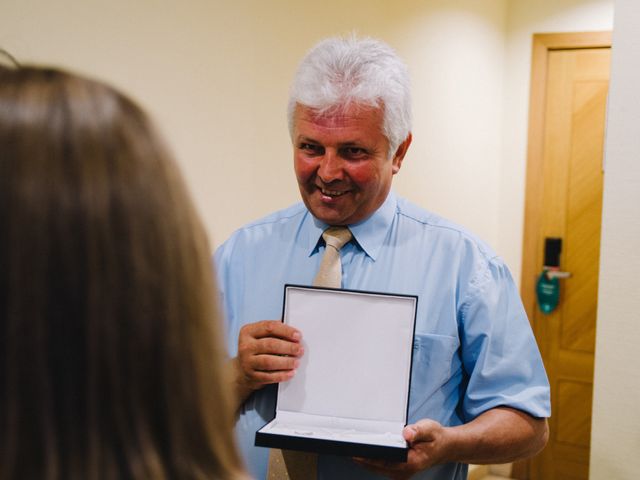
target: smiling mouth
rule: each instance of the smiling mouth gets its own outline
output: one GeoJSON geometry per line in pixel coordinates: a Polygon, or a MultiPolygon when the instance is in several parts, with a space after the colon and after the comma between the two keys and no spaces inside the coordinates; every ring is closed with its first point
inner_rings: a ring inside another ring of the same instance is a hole
{"type": "Polygon", "coordinates": [[[332,198],[339,197],[349,192],[347,191],[339,191],[326,189],[321,187],[317,187],[323,196],[331,197],[332,198]]]}

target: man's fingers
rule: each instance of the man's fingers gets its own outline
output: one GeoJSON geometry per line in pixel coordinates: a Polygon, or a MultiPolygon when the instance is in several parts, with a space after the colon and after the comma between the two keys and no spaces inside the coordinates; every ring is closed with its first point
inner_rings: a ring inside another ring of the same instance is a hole
{"type": "Polygon", "coordinates": [[[442,428],[439,423],[435,421],[427,419],[423,419],[414,424],[406,426],[403,431],[403,435],[406,441],[411,444],[417,442],[429,442],[435,440],[435,432],[442,428]]]}
{"type": "Polygon", "coordinates": [[[241,367],[245,381],[249,382],[250,388],[254,390],[268,384],[278,383],[290,380],[294,376],[299,365],[300,360],[294,357],[290,357],[273,355],[252,355],[240,361],[241,367]]]}
{"type": "Polygon", "coordinates": [[[265,372],[281,371],[294,370],[298,368],[300,362],[296,357],[291,357],[272,355],[256,355],[250,358],[251,367],[253,370],[265,372]]]}
{"type": "Polygon", "coordinates": [[[273,338],[266,338],[258,340],[252,339],[248,341],[239,343],[238,353],[242,358],[246,358],[264,355],[268,355],[300,358],[304,353],[304,349],[302,345],[298,343],[294,343],[279,339],[273,338]]]}
{"type": "Polygon", "coordinates": [[[301,344],[275,338],[263,338],[258,340],[255,352],[257,354],[262,354],[285,355],[299,357],[303,355],[303,348],[301,344]]]}
{"type": "Polygon", "coordinates": [[[274,371],[270,372],[254,371],[252,375],[252,380],[256,383],[261,385],[265,385],[287,381],[291,379],[295,375],[296,371],[294,370],[290,370],[286,371],[274,371]]]}
{"type": "Polygon", "coordinates": [[[404,438],[409,444],[413,443],[416,439],[418,432],[417,428],[413,425],[409,425],[404,428],[402,433],[404,438]]]}
{"type": "Polygon", "coordinates": [[[238,378],[239,382],[252,390],[259,388],[267,384],[276,383],[289,380],[293,377],[299,365],[299,359],[305,352],[300,342],[301,336],[299,331],[279,321],[268,320],[245,325],[241,328],[238,343],[238,364],[242,376],[238,378]]]}
{"type": "Polygon", "coordinates": [[[273,320],[267,320],[245,325],[242,330],[246,329],[246,333],[257,339],[270,337],[274,337],[290,341],[291,342],[299,342],[301,339],[301,333],[296,329],[279,321],[273,320]]]}

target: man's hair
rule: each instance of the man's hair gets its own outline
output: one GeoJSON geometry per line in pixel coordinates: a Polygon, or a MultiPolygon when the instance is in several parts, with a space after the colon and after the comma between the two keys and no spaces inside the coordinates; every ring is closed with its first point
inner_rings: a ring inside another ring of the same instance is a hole
{"type": "Polygon", "coordinates": [[[28,66],[0,71],[0,479],[122,478],[149,479],[239,478],[243,475],[233,438],[233,416],[230,383],[226,373],[208,239],[174,162],[140,107],[108,85],[56,69],[28,66]]]}
{"type": "Polygon", "coordinates": [[[390,146],[389,156],[393,155],[398,147],[407,137],[411,130],[411,111],[410,82],[407,67],[394,50],[384,42],[370,38],[359,39],[354,36],[343,38],[336,37],[323,40],[310,50],[300,63],[290,90],[288,109],[288,119],[290,133],[293,139],[294,117],[296,105],[308,107],[322,114],[354,104],[383,109],[383,133],[388,139],[390,146]]]}

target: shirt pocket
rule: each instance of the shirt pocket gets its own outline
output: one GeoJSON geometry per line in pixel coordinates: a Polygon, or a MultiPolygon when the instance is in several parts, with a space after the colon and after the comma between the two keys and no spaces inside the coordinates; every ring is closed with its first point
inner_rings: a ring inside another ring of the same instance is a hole
{"type": "Polygon", "coordinates": [[[459,370],[461,364],[458,353],[460,343],[457,337],[433,334],[416,334],[414,338],[410,394],[410,404],[413,410],[426,401],[443,388],[459,370]]]}

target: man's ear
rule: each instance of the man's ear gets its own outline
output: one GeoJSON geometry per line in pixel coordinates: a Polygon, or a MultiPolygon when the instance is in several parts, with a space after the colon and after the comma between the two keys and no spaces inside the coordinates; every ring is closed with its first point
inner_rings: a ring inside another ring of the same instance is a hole
{"type": "Polygon", "coordinates": [[[392,173],[394,174],[398,173],[401,167],[404,158],[407,152],[412,140],[412,136],[411,131],[406,138],[399,146],[396,151],[392,160],[392,173]]]}

